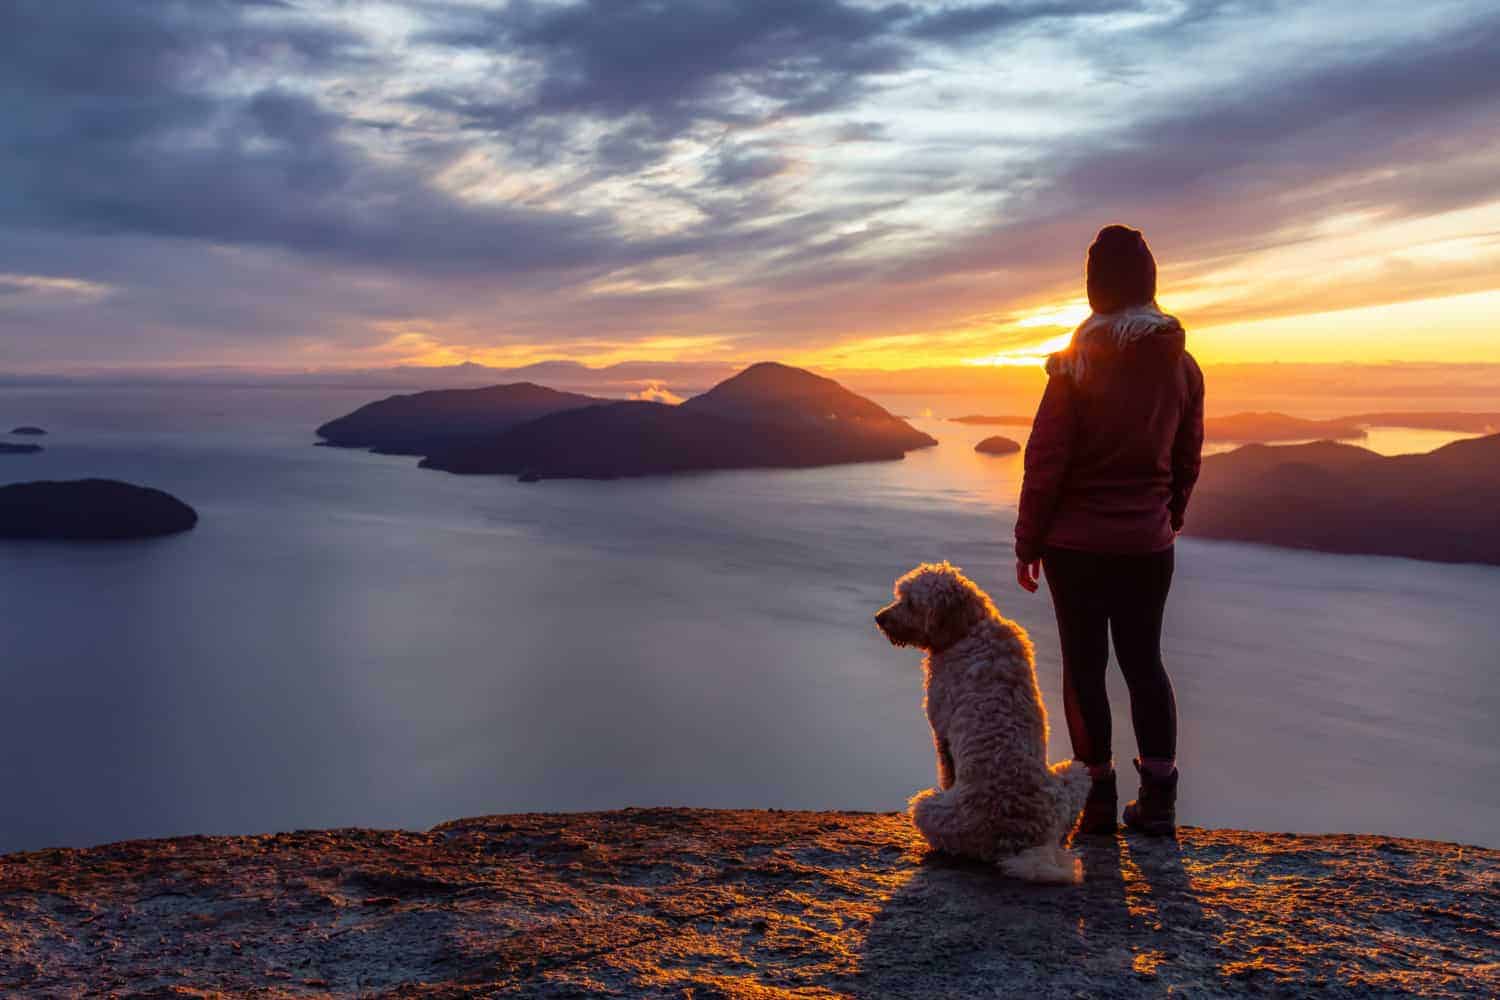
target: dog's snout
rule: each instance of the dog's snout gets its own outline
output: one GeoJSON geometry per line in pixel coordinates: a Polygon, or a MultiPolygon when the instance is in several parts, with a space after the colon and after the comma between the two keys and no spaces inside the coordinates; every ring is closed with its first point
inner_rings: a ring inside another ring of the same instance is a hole
{"type": "Polygon", "coordinates": [[[890,612],[890,607],[882,609],[875,614],[875,620],[878,626],[884,627],[887,623],[890,612]]]}

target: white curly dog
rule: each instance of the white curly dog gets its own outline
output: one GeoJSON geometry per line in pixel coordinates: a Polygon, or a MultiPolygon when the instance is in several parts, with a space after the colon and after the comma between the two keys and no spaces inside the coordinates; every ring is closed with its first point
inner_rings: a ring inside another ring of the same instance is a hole
{"type": "Polygon", "coordinates": [[[895,601],[875,614],[877,625],[893,644],[924,649],[925,705],[937,752],[938,789],[925,789],[910,799],[910,813],[915,826],[935,851],[998,863],[1006,873],[1029,881],[1074,883],[1082,880],[1082,863],[1062,845],[1083,806],[1091,782],[1085,766],[1078,760],[1046,765],[1047,719],[1035,674],[1032,644],[1022,626],[1000,616],[988,595],[953,566],[946,562],[919,566],[895,582],[895,601]]]}

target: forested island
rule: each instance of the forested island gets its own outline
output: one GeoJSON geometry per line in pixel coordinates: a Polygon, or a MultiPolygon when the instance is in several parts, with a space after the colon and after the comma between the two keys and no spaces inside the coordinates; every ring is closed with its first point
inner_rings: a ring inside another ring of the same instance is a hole
{"type": "Polygon", "coordinates": [[[1500,564],[1500,434],[1453,442],[1426,454],[1386,456],[1355,446],[1328,441],[1286,446],[1250,445],[1206,459],[1187,514],[1187,533],[1200,537],[1230,539],[1329,552],[1400,556],[1434,561],[1500,564]]]}
{"type": "Polygon", "coordinates": [[[87,541],[111,541],[157,537],[193,529],[199,517],[189,505],[161,490],[106,479],[88,479],[68,481],[39,481],[0,486],[0,538],[87,541]]]}
{"type": "Polygon", "coordinates": [[[528,481],[559,478],[609,478],[745,468],[793,468],[900,459],[908,452],[937,442],[871,401],[828,379],[798,368],[767,362],[752,366],[679,405],[637,400],[612,401],[554,391],[531,383],[423,393],[380,401],[318,428],[326,442],[423,457],[421,467],[457,473],[517,475],[528,481]]]}

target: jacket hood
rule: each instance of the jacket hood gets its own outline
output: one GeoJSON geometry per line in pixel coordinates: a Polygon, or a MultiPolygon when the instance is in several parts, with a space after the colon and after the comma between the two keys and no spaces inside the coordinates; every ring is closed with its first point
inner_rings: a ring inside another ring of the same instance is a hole
{"type": "Polygon", "coordinates": [[[1175,360],[1185,352],[1185,332],[1177,318],[1163,312],[1153,302],[1110,313],[1093,313],[1076,328],[1068,347],[1049,356],[1045,365],[1049,375],[1067,374],[1077,383],[1083,383],[1090,368],[1107,363],[1114,357],[1137,348],[1151,348],[1165,353],[1175,360]]]}

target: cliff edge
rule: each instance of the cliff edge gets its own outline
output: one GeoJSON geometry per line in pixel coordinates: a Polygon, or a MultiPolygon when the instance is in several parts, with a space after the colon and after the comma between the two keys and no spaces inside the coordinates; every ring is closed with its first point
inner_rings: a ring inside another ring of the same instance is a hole
{"type": "Polygon", "coordinates": [[[0,857],[0,985],[7,995],[303,996],[612,996],[753,998],[1235,995],[1251,993],[1345,997],[1415,993],[1438,997],[1500,994],[1500,851],[1371,836],[1297,836],[1184,828],[1177,843],[1133,838],[1080,844],[1087,878],[1082,887],[1039,887],[1008,880],[991,868],[928,857],[900,815],[659,809],[596,814],[504,816],[454,821],[424,833],[356,829],[241,837],[192,837],[0,857]]]}

